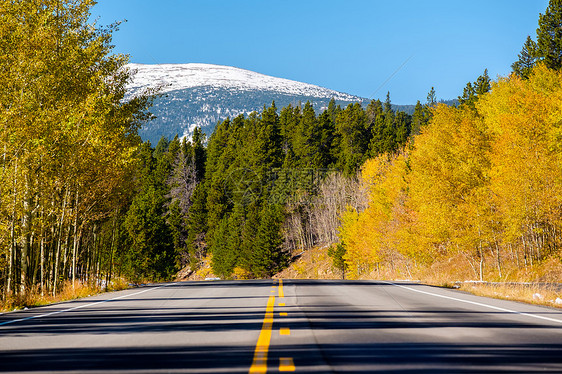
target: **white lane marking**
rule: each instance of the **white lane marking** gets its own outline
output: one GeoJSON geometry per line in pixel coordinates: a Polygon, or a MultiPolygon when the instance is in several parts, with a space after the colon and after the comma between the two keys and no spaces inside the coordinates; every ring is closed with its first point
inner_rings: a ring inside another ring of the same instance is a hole
{"type": "Polygon", "coordinates": [[[539,315],[516,311],[486,304],[457,298],[433,293],[425,291],[419,290],[413,288],[390,282],[384,281],[380,281],[382,282],[396,286],[402,288],[415,292],[433,296],[446,299],[452,300],[464,303],[475,305],[492,309],[504,312],[525,316],[548,321],[562,324],[562,320],[541,316],[539,315]]]}
{"type": "Polygon", "coordinates": [[[78,306],[71,308],[66,309],[52,312],[44,314],[32,316],[24,318],[16,319],[0,323],[0,326],[6,325],[14,323],[26,321],[39,318],[42,318],[67,312],[73,311],[79,309],[97,305],[111,301],[122,299],[128,297],[138,295],[150,291],[169,286],[177,284],[178,283],[172,283],[164,285],[153,288],[149,288],[135,293],[123,295],[113,298],[95,302],[78,306]]]}

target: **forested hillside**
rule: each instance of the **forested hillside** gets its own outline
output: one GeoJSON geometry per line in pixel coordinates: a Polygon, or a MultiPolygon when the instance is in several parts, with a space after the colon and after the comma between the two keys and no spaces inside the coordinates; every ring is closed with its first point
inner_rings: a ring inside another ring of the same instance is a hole
{"type": "Polygon", "coordinates": [[[0,0],[0,151],[0,195],[0,284],[3,301],[32,294],[54,295],[79,283],[108,288],[115,280],[137,282],[172,279],[180,268],[198,269],[204,262],[211,262],[213,272],[222,278],[269,278],[287,266],[294,254],[318,246],[328,247],[335,267],[351,277],[422,277],[439,274],[455,279],[530,279],[541,273],[542,279],[560,281],[562,233],[562,0],[553,0],[540,18],[536,41],[528,37],[510,76],[491,80],[487,72],[465,86],[456,106],[437,103],[433,87],[423,105],[418,101],[412,115],[393,109],[389,93],[385,102],[374,100],[364,107],[357,103],[341,107],[332,100],[324,111],[316,112],[310,102],[279,108],[267,102],[261,111],[222,120],[209,138],[197,127],[190,138],[161,139],[156,145],[141,141],[137,130],[151,118],[150,108],[155,92],[148,90],[130,99],[124,94],[131,78],[126,56],[112,54],[111,37],[118,24],[104,28],[88,22],[93,1],[38,0],[19,2],[0,0]]]}
{"type": "Polygon", "coordinates": [[[368,158],[387,152],[395,152],[406,144],[413,126],[417,129],[427,121],[427,108],[419,103],[413,117],[401,112],[393,112],[389,98],[384,104],[375,100],[364,109],[358,104],[351,104],[342,110],[333,100],[324,112],[316,114],[311,104],[307,103],[302,107],[288,106],[279,110],[272,104],[261,112],[226,120],[218,124],[206,147],[202,148],[201,131],[197,130],[194,141],[201,150],[205,163],[195,161],[190,170],[203,177],[182,179],[182,186],[189,186],[189,193],[177,194],[178,208],[174,208],[173,190],[178,182],[175,176],[190,174],[184,170],[186,164],[176,149],[190,144],[175,139],[169,143],[163,137],[153,153],[175,160],[169,173],[168,186],[161,194],[173,199],[161,205],[167,205],[168,223],[177,239],[174,244],[181,266],[189,265],[195,270],[206,256],[210,256],[214,273],[224,278],[235,277],[244,278],[269,277],[286,267],[293,251],[336,242],[340,213],[347,205],[359,207],[364,205],[363,193],[356,178],[360,165],[368,158]]]}
{"type": "Polygon", "coordinates": [[[353,177],[363,161],[384,151],[393,151],[405,145],[412,127],[425,120],[426,113],[419,104],[415,122],[403,112],[393,113],[388,102],[374,102],[365,110],[358,104],[342,109],[332,103],[324,113],[317,115],[310,104],[278,110],[274,105],[245,118],[241,116],[221,123],[208,141],[199,128],[190,140],[161,140],[155,147],[139,141],[138,128],[151,117],[148,110],[154,93],[149,91],[124,101],[126,85],[130,80],[126,56],[112,54],[111,38],[118,25],[103,28],[87,23],[92,2],[39,1],[2,3],[1,32],[0,81],[2,172],[0,218],[0,278],[3,298],[34,293],[57,295],[67,284],[74,288],[75,282],[108,287],[114,279],[139,282],[171,279],[180,267],[190,263],[195,269],[202,258],[212,254],[214,271],[227,278],[237,271],[247,277],[268,277],[288,263],[290,249],[336,240],[339,207],[330,207],[329,227],[320,227],[320,213],[329,207],[314,202],[328,181],[339,185],[348,183],[342,175],[353,177]]]}
{"type": "Polygon", "coordinates": [[[528,38],[510,76],[491,83],[486,73],[475,82],[467,84],[457,108],[438,104],[430,110],[432,118],[428,125],[399,152],[385,154],[368,160],[362,167],[362,179],[368,186],[368,207],[363,211],[347,208],[340,233],[345,261],[351,276],[433,277],[440,273],[449,279],[561,281],[562,183],[562,142],[560,126],[562,107],[562,1],[551,1],[546,13],[540,16],[536,42],[528,38]]]}
{"type": "Polygon", "coordinates": [[[138,134],[144,140],[156,144],[162,136],[172,139],[176,134],[180,136],[191,136],[195,127],[200,127],[204,133],[210,136],[218,123],[229,117],[233,118],[241,114],[248,114],[254,111],[261,111],[263,105],[275,101],[279,107],[310,101],[316,110],[324,110],[333,97],[339,105],[345,106],[350,103],[366,101],[359,97],[300,82],[269,76],[250,71],[228,66],[190,63],[192,64],[163,64],[157,65],[129,64],[128,67],[135,72],[132,82],[128,85],[128,94],[135,95],[137,91],[150,87],[155,88],[159,87],[161,95],[156,97],[150,110],[156,118],[144,123],[138,134]]]}

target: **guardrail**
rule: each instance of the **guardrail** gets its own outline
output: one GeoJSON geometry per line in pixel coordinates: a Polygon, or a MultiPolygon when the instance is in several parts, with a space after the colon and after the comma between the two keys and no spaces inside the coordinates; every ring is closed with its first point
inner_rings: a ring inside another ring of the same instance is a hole
{"type": "Polygon", "coordinates": [[[456,281],[455,285],[466,284],[478,284],[496,286],[525,286],[530,288],[534,287],[553,290],[560,291],[562,292],[562,283],[538,282],[497,282],[475,281],[456,281]]]}

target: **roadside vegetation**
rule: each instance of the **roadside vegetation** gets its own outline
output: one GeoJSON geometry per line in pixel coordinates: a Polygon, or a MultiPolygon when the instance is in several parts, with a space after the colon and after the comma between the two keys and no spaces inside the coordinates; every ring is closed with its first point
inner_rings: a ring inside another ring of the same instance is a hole
{"type": "Polygon", "coordinates": [[[340,236],[346,251],[344,257],[352,278],[370,274],[376,278],[391,273],[401,278],[420,279],[444,278],[448,280],[527,281],[561,282],[562,278],[560,262],[562,254],[562,147],[560,127],[560,116],[562,105],[562,34],[562,1],[552,1],[546,13],[540,17],[536,43],[528,39],[511,75],[491,82],[485,74],[467,85],[457,107],[437,104],[431,108],[431,121],[402,150],[367,160],[363,165],[361,179],[368,187],[368,207],[364,210],[348,209],[343,215],[340,236]]]}
{"type": "MultiPolygon", "coordinates": [[[[413,141],[400,152],[381,156],[367,161],[362,167],[362,181],[368,185],[368,207],[363,211],[349,209],[342,217],[341,237],[346,250],[345,258],[352,276],[357,277],[366,272],[383,272],[385,268],[397,267],[404,277],[414,278],[426,273],[444,272],[462,279],[507,280],[525,277],[526,271],[554,259],[560,261],[561,251],[562,166],[559,121],[562,87],[562,74],[540,63],[526,79],[513,75],[493,83],[490,92],[476,97],[473,106],[465,102],[454,108],[439,104],[433,108],[431,121],[413,141]]],[[[561,273],[548,274],[548,278],[560,278],[561,273]]]]}
{"type": "Polygon", "coordinates": [[[1,0],[0,5],[0,139],[0,286],[4,304],[26,299],[33,294],[56,297],[71,283],[77,287],[96,287],[113,282],[115,275],[128,273],[127,254],[115,245],[121,233],[120,225],[134,186],[135,153],[139,143],[137,129],[149,116],[150,95],[140,95],[132,100],[124,101],[129,73],[124,67],[127,62],[126,56],[111,54],[111,34],[119,25],[104,28],[87,23],[93,1],[57,1],[53,0],[7,1],[1,0]]]}
{"type": "Polygon", "coordinates": [[[113,281],[109,287],[102,286],[76,281],[73,283],[69,281],[64,282],[60,287],[58,292],[54,295],[45,293],[42,294],[39,288],[35,288],[25,293],[13,293],[6,297],[0,306],[0,312],[7,312],[20,309],[30,308],[62,302],[91,296],[99,293],[117,291],[129,288],[130,284],[126,283],[123,279],[113,281]]]}
{"type": "Polygon", "coordinates": [[[540,285],[535,283],[531,284],[507,284],[505,283],[497,285],[493,284],[469,283],[459,285],[461,291],[469,292],[475,295],[500,299],[522,302],[552,307],[562,308],[562,291],[559,286],[540,285]]]}
{"type": "Polygon", "coordinates": [[[101,290],[124,287],[129,282],[172,280],[180,269],[182,276],[247,279],[273,276],[368,279],[416,279],[442,285],[464,280],[562,283],[562,32],[562,0],[553,0],[540,20],[536,40],[528,38],[510,76],[491,80],[486,71],[473,82],[467,84],[455,107],[438,102],[432,87],[424,103],[418,102],[412,115],[392,109],[390,98],[340,107],[333,101],[318,114],[309,102],[277,108],[274,103],[248,115],[224,119],[209,138],[197,127],[189,139],[162,139],[155,145],[140,140],[137,130],[151,118],[149,111],[155,92],[148,91],[132,98],[125,96],[131,72],[126,69],[127,57],[112,54],[111,37],[118,24],[104,28],[88,22],[92,1],[37,0],[21,2],[0,0],[0,49],[0,168],[0,287],[4,309],[76,297],[101,290]]]}

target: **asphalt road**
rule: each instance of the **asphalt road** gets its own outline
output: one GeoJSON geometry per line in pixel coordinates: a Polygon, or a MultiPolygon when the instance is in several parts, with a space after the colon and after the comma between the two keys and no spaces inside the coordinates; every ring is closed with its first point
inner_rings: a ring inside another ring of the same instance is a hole
{"type": "Polygon", "coordinates": [[[414,284],[359,281],[266,281],[225,281],[176,283],[138,288],[25,311],[0,315],[0,372],[35,373],[57,372],[166,373],[271,373],[290,371],[316,373],[344,372],[349,373],[475,373],[562,372],[562,310],[538,307],[519,303],[482,298],[451,290],[414,284]]]}

